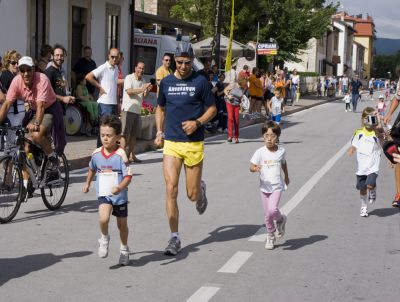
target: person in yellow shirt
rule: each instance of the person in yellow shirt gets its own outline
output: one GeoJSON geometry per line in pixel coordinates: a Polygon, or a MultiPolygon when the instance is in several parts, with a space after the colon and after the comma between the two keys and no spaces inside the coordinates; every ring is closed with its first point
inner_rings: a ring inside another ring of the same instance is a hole
{"type": "Polygon", "coordinates": [[[261,75],[259,69],[255,66],[252,71],[252,73],[249,78],[249,84],[250,106],[250,111],[249,109],[250,117],[251,119],[255,118],[260,117],[261,113],[261,106],[263,99],[263,84],[261,80],[261,75]]]}
{"type": "Polygon", "coordinates": [[[159,88],[161,80],[167,76],[173,73],[172,69],[170,68],[171,62],[171,56],[168,54],[164,54],[162,61],[162,65],[157,69],[156,74],[157,92],[157,96],[158,94],[159,88]]]}

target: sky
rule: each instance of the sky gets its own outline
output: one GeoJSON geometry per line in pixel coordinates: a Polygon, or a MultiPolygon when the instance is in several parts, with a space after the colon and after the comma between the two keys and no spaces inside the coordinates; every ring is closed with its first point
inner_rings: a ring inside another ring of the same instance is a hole
{"type": "MultiPolygon", "coordinates": [[[[333,3],[339,2],[344,7],[340,7],[338,11],[346,11],[350,15],[363,14],[363,18],[368,13],[373,19],[375,23],[376,34],[378,38],[383,38],[400,39],[400,0],[340,0],[338,1],[334,0],[333,3]]],[[[329,0],[325,2],[329,4],[329,0]]]]}

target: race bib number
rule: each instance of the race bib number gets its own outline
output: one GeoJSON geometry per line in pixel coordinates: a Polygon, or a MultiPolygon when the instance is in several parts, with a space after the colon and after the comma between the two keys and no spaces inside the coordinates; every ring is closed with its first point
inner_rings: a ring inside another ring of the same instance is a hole
{"type": "Polygon", "coordinates": [[[118,186],[118,173],[116,172],[103,172],[98,174],[99,180],[99,196],[108,196],[112,195],[112,189],[117,186],[118,186]]]}

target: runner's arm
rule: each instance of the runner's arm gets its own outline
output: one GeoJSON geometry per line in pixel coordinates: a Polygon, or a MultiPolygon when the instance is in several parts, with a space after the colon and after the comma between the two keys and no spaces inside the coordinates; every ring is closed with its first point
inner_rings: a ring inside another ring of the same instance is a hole
{"type": "Polygon", "coordinates": [[[87,178],[83,188],[83,192],[85,193],[89,192],[90,186],[91,183],[95,175],[95,171],[93,171],[93,170],[89,168],[87,178]]]}
{"type": "Polygon", "coordinates": [[[165,107],[161,107],[159,104],[156,108],[155,118],[156,122],[156,127],[157,131],[155,141],[154,141],[157,146],[161,146],[162,144],[164,131],[165,111],[165,107]]]}
{"type": "Polygon", "coordinates": [[[399,100],[394,96],[391,102],[390,107],[388,112],[384,118],[384,123],[386,124],[390,121],[393,114],[397,108],[399,104],[399,100]]]}

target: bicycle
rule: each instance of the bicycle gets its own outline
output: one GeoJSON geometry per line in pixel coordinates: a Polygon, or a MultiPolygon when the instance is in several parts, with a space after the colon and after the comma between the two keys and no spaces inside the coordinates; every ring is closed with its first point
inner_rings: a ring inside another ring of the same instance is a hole
{"type": "Polygon", "coordinates": [[[35,190],[40,189],[40,193],[45,206],[50,210],[55,210],[60,208],[65,199],[68,190],[69,182],[69,172],[68,163],[64,153],[57,155],[58,163],[55,167],[40,147],[29,140],[25,138],[26,129],[21,126],[0,126],[0,135],[5,138],[4,151],[4,155],[0,157],[0,223],[6,223],[11,221],[16,215],[22,202],[26,202],[28,198],[32,197],[35,190]],[[29,174],[28,187],[24,187],[22,175],[23,170],[29,174]],[[25,143],[27,142],[29,146],[29,153],[25,152],[25,143]]]}

